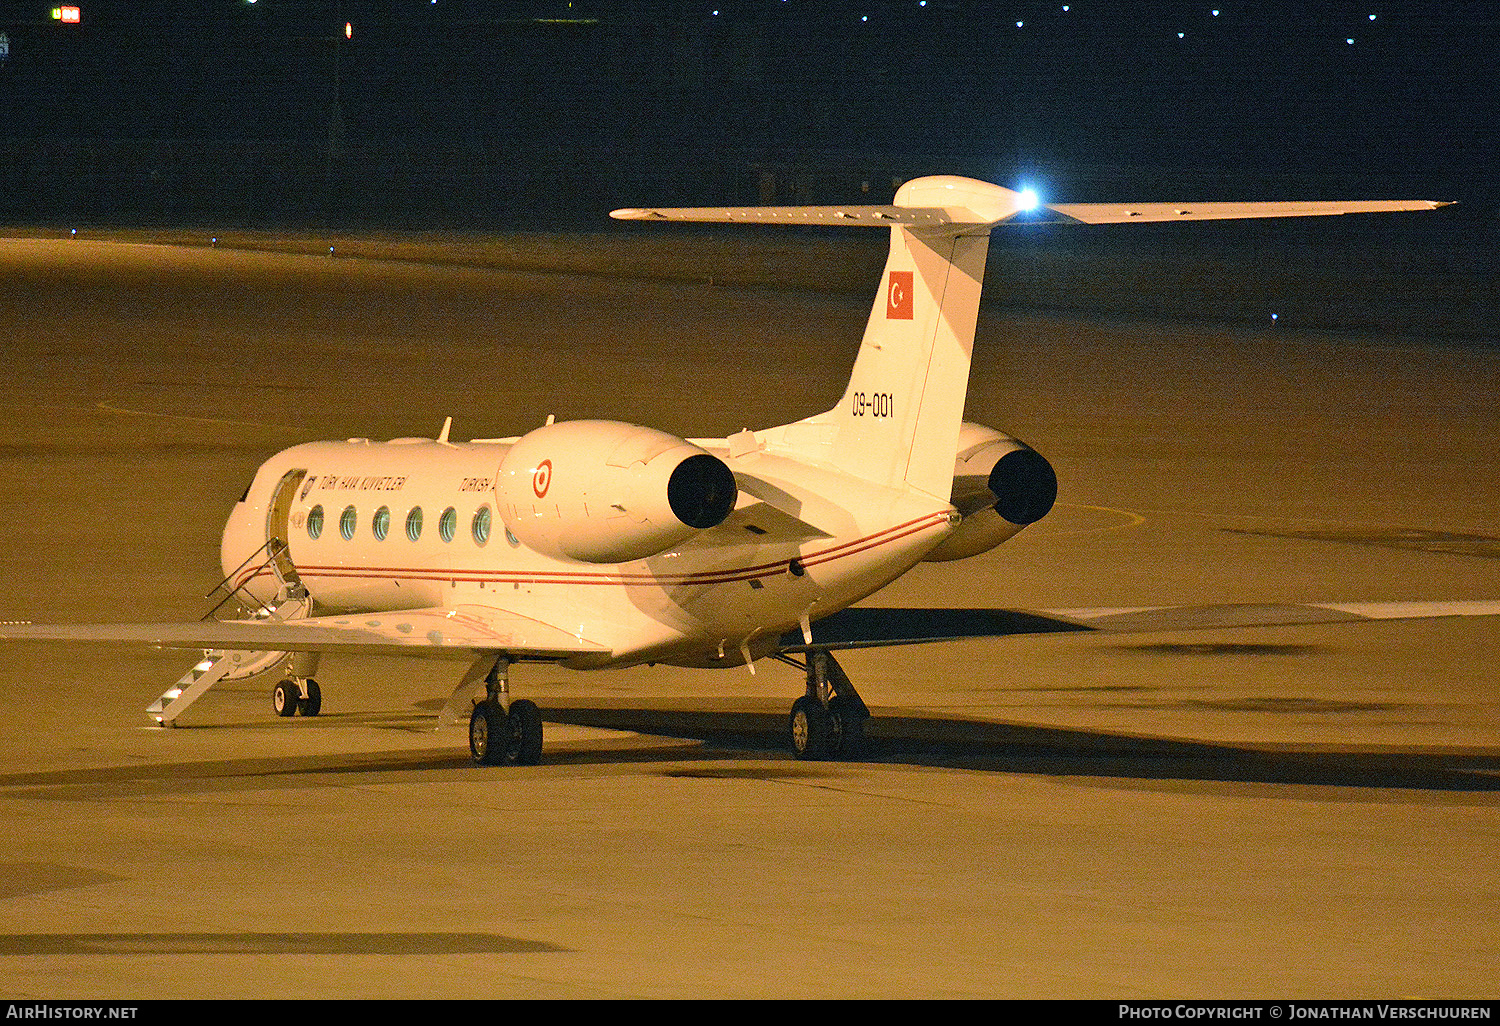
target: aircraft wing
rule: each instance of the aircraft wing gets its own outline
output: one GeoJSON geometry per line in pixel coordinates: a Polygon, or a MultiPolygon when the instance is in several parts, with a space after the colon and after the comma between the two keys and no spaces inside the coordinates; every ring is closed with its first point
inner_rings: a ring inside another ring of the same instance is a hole
{"type": "Polygon", "coordinates": [[[44,640],[49,641],[141,644],[159,648],[246,651],[321,652],[467,658],[478,652],[502,652],[519,658],[558,659],[580,654],[608,652],[607,648],[558,627],[506,610],[481,605],[461,605],[454,608],[433,608],[353,615],[319,616],[287,621],[270,619],[151,624],[96,624],[46,625],[14,622],[0,623],[0,641],[44,640]]]}
{"type": "Polygon", "coordinates": [[[812,644],[808,644],[798,631],[782,635],[781,653],[905,645],[976,638],[1055,633],[1155,633],[1200,629],[1357,623],[1384,620],[1487,616],[1500,616],[1500,601],[1480,601],[1288,604],[1246,604],[1068,609],[1031,611],[998,609],[849,607],[812,624],[812,644]]]}

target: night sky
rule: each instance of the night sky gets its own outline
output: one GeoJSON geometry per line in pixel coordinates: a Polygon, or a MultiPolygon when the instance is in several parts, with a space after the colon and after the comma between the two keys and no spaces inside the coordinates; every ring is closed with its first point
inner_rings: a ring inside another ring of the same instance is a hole
{"type": "Polygon", "coordinates": [[[190,4],[83,2],[78,26],[52,21],[52,3],[0,2],[0,215],[15,221],[71,216],[184,220],[220,215],[248,221],[504,222],[508,210],[648,202],[730,202],[888,199],[892,183],[921,173],[958,172],[1007,183],[1035,179],[1055,199],[1103,200],[1191,194],[1226,198],[1410,193],[1494,204],[1500,117],[1500,10],[1488,4],[1184,4],[889,2],[530,3],[451,0],[376,3],[218,0],[190,4]]]}

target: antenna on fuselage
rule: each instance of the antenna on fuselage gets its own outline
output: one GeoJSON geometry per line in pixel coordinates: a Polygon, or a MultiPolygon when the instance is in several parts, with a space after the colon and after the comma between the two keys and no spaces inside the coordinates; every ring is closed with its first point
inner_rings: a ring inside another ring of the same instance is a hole
{"type": "Polygon", "coordinates": [[[436,440],[440,444],[449,444],[449,436],[453,418],[450,416],[446,416],[443,426],[436,440]]]}

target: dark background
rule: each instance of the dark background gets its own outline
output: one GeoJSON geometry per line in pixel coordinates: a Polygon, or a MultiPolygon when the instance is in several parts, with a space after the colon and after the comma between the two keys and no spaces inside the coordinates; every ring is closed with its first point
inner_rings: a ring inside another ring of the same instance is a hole
{"type": "Polygon", "coordinates": [[[214,0],[192,3],[84,1],[79,26],[50,19],[51,2],[4,2],[0,14],[10,53],[0,61],[0,216],[14,223],[63,219],[260,226],[505,227],[566,213],[588,224],[615,204],[889,200],[893,184],[922,173],[956,172],[1012,185],[1026,179],[1055,201],[1423,195],[1495,208],[1500,16],[1490,4],[1223,3],[1105,4],[1011,3],[767,0],[680,3],[430,0],[384,3],[214,0]]]}
{"type": "Polygon", "coordinates": [[[1500,321],[1500,9],[1491,4],[1261,3],[1192,4],[968,3],[957,0],[732,0],[685,3],[499,0],[84,2],[78,26],[53,21],[50,2],[0,2],[0,222],[11,231],[177,231],[176,241],[330,249],[421,232],[480,241],[452,257],[506,266],[866,292],[885,254],[880,233],[754,232],[610,222],[614,206],[887,201],[905,179],[946,172],[1037,189],[1045,201],[1414,198],[1461,201],[1433,214],[1090,228],[1013,227],[992,237],[988,299],[1014,307],[1468,339],[1493,346],[1500,321]]]}

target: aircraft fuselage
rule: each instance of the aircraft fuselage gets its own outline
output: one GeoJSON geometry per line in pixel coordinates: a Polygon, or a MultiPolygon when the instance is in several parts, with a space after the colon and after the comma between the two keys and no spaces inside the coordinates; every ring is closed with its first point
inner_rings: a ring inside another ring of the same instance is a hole
{"type": "MultiPolygon", "coordinates": [[[[268,460],[229,517],[220,551],[225,574],[231,574],[272,536],[284,538],[297,575],[318,607],[324,612],[373,612],[477,604],[504,608],[599,644],[609,653],[578,655],[566,665],[584,667],[657,661],[693,665],[736,665],[774,650],[781,633],[855,602],[900,576],[945,538],[958,518],[951,504],[876,485],[763,448],[724,459],[735,472],[753,469],[758,489],[775,488],[780,498],[774,506],[741,491],[728,518],[652,555],[618,562],[591,562],[537,552],[519,539],[518,519],[542,516],[625,522],[632,514],[602,501],[575,501],[573,510],[556,508],[570,493],[558,476],[572,472],[564,452],[530,463],[524,503],[500,490],[501,467],[515,440],[456,443],[427,439],[357,440],[301,444],[268,460]]],[[[272,569],[253,560],[231,582],[260,603],[274,602],[279,581],[272,569]]]]}

